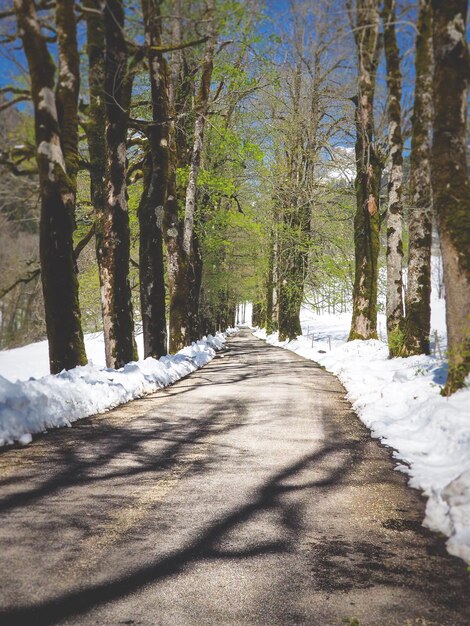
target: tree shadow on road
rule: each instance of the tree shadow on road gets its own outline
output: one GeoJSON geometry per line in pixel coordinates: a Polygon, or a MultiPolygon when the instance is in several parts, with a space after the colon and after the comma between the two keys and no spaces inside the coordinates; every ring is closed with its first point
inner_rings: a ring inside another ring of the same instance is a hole
{"type": "Polygon", "coordinates": [[[259,487],[251,499],[219,521],[209,523],[193,542],[165,557],[157,560],[124,576],[64,594],[60,597],[27,607],[0,611],[0,622],[13,626],[32,624],[44,625],[57,623],[67,618],[86,613],[94,608],[116,599],[122,598],[151,583],[155,583],[178,574],[200,561],[217,560],[247,559],[266,554],[288,552],[301,531],[302,523],[293,506],[283,500],[284,496],[296,492],[312,490],[327,490],[340,484],[360,455],[361,442],[341,443],[324,446],[283,469],[259,487]],[[258,515],[269,511],[277,511],[282,538],[274,541],[258,541],[245,548],[234,550],[223,547],[224,540],[232,532],[258,515]],[[345,451],[345,444],[347,448],[346,458],[318,480],[296,484],[295,479],[305,471],[327,459],[345,451]]]}

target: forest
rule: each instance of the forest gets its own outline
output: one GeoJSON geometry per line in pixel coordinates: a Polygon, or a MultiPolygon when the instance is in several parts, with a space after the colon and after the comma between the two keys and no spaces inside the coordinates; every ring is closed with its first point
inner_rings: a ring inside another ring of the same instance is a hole
{"type": "Polygon", "coordinates": [[[390,357],[430,353],[431,247],[441,245],[445,289],[449,371],[444,391],[447,396],[463,386],[470,367],[470,207],[467,156],[467,112],[468,55],[465,1],[333,0],[246,1],[234,0],[105,0],[15,0],[2,6],[0,25],[2,42],[0,189],[1,211],[0,348],[20,346],[47,336],[52,374],[87,363],[83,333],[103,330],[107,367],[119,368],[136,359],[135,332],[143,332],[145,358],[174,353],[204,335],[235,325],[238,304],[253,302],[253,325],[279,331],[279,339],[293,339],[301,333],[299,316],[302,303],[334,313],[353,310],[349,340],[377,339],[377,311],[385,310],[390,357]]]}

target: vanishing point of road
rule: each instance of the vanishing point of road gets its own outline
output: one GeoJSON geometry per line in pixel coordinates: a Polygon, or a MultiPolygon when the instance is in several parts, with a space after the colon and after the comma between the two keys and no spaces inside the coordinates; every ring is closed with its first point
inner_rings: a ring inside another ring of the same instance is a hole
{"type": "Polygon", "coordinates": [[[286,626],[290,625],[339,626],[344,623],[365,626],[468,626],[470,622],[470,576],[463,562],[446,554],[443,539],[421,527],[424,504],[419,494],[406,486],[405,476],[394,470],[390,451],[371,438],[345,399],[345,391],[334,376],[292,352],[268,346],[244,330],[228,341],[227,347],[206,367],[168,388],[110,412],[77,422],[73,429],[61,429],[37,438],[30,447],[9,449],[0,454],[0,622],[1,626],[91,625],[194,626],[286,626]]]}

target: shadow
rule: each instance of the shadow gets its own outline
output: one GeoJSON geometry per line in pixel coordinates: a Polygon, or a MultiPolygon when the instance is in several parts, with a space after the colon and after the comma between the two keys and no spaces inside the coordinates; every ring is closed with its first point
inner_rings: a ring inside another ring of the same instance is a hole
{"type": "Polygon", "coordinates": [[[337,466],[323,479],[299,485],[283,484],[287,479],[292,480],[301,473],[340,451],[344,452],[344,444],[326,446],[286,467],[267,481],[257,490],[252,499],[226,516],[221,520],[211,524],[192,542],[185,547],[127,575],[66,594],[54,599],[27,607],[0,611],[0,622],[12,626],[17,626],[32,623],[44,626],[57,623],[88,612],[94,608],[114,600],[122,598],[151,583],[155,583],[180,573],[201,560],[221,560],[248,559],[266,554],[287,552],[295,541],[302,527],[296,512],[283,503],[283,495],[296,491],[335,488],[351,470],[351,465],[359,460],[361,444],[357,442],[348,446],[349,453],[343,463],[337,466]],[[259,542],[245,549],[229,550],[220,547],[220,543],[228,534],[260,513],[274,510],[278,512],[284,538],[276,541],[259,542]]]}
{"type": "MultiPolygon", "coordinates": [[[[392,470],[391,450],[382,448],[353,414],[336,379],[311,362],[263,342],[240,337],[232,339],[224,359],[215,359],[203,369],[161,392],[137,401],[143,413],[114,427],[111,413],[103,420],[88,417],[69,430],[55,431],[34,444],[45,451],[15,477],[8,476],[0,483],[7,492],[0,501],[0,513],[16,515],[34,515],[34,506],[47,507],[52,498],[69,526],[76,524],[88,530],[85,514],[89,501],[78,503],[85,519],[76,519],[61,510],[60,501],[77,488],[85,491],[121,480],[132,486],[157,479],[180,465],[210,438],[210,452],[187,466],[186,476],[207,478],[234,454],[243,460],[244,451],[222,436],[261,424],[267,426],[266,438],[279,415],[271,415],[270,398],[265,399],[266,413],[247,422],[248,404],[233,391],[235,385],[249,382],[265,386],[279,384],[279,368],[288,367],[289,381],[281,383],[295,388],[283,411],[294,416],[298,390],[311,394],[329,394],[328,410],[316,416],[324,439],[312,441],[306,452],[274,471],[218,519],[207,519],[201,529],[189,526],[192,536],[172,551],[153,558],[143,555],[146,561],[123,573],[110,572],[92,584],[84,577],[70,583],[72,588],[54,597],[0,610],[0,623],[7,626],[48,625],[75,619],[97,608],[185,572],[203,562],[247,561],[269,555],[289,555],[306,541],[305,507],[331,496],[339,497],[346,486],[372,485],[376,494],[388,483],[405,486],[405,477],[392,470]],[[264,533],[258,526],[259,515],[274,520],[274,535],[264,533]],[[227,393],[218,398],[211,396],[212,388],[227,386],[227,393]],[[171,400],[179,400],[181,412],[175,416],[171,400]],[[233,545],[233,535],[243,538],[233,545]],[[369,466],[361,470],[366,459],[369,466]]],[[[424,508],[420,505],[396,510],[396,516],[383,522],[381,531],[397,535],[395,542],[381,543],[381,536],[345,540],[331,535],[328,529],[316,528],[316,541],[301,555],[305,563],[305,583],[311,590],[335,594],[375,587],[408,589],[430,598],[429,602],[466,613],[470,608],[469,577],[463,564],[445,553],[442,540],[421,527],[415,516],[424,508]]],[[[49,531],[61,533],[63,519],[53,519],[49,531]]],[[[286,430],[285,439],[295,446],[296,433],[286,430]]],[[[113,549],[123,550],[129,537],[123,536],[113,549]]],[[[116,495],[110,492],[110,507],[121,508],[123,502],[111,500],[116,495]]],[[[312,623],[298,615],[293,623],[312,623]]],[[[29,454],[27,450],[9,452],[13,455],[29,454]]],[[[448,621],[456,626],[466,622],[448,621]]]]}

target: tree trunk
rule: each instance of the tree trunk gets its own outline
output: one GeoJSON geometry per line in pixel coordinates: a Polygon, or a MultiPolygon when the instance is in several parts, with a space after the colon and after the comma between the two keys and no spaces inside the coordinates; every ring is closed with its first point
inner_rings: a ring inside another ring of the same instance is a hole
{"type": "Polygon", "coordinates": [[[377,0],[356,0],[356,28],[355,32],[359,71],[358,80],[358,97],[354,99],[356,106],[356,121],[357,135],[355,148],[357,173],[355,182],[357,207],[354,223],[355,263],[355,277],[353,293],[353,313],[349,340],[377,338],[377,290],[380,218],[379,209],[379,193],[382,165],[374,145],[374,130],[373,107],[376,73],[379,54],[379,12],[377,0]]]}
{"type": "Polygon", "coordinates": [[[165,305],[165,291],[162,229],[163,225],[164,200],[162,196],[166,194],[166,184],[159,188],[156,183],[162,183],[161,171],[162,163],[156,160],[155,155],[148,152],[144,166],[144,189],[138,209],[139,227],[139,267],[141,311],[143,328],[144,358],[150,357],[159,358],[167,353],[167,339],[165,305]]]}
{"type": "Polygon", "coordinates": [[[184,225],[183,234],[183,250],[188,260],[189,274],[189,299],[188,314],[189,334],[191,339],[196,339],[198,324],[198,308],[201,270],[200,263],[200,255],[194,233],[196,204],[197,184],[204,141],[204,136],[209,100],[213,67],[213,60],[216,42],[215,15],[215,7],[214,0],[207,0],[208,12],[208,37],[202,64],[200,81],[195,101],[194,110],[196,117],[195,121],[193,142],[189,173],[189,178],[186,190],[184,225]]]}
{"type": "Polygon", "coordinates": [[[173,148],[170,158],[168,182],[168,193],[164,218],[164,233],[167,252],[167,259],[169,294],[169,325],[170,329],[169,344],[169,351],[173,354],[189,344],[188,309],[189,298],[188,287],[188,262],[182,246],[182,231],[178,216],[178,207],[176,183],[176,161],[174,137],[174,133],[170,132],[170,144],[173,148]]]}
{"type": "Polygon", "coordinates": [[[261,317],[261,304],[256,302],[252,304],[252,327],[256,327],[260,325],[261,317]]]}
{"type": "Polygon", "coordinates": [[[103,14],[106,49],[105,58],[105,78],[104,82],[106,109],[106,120],[105,135],[106,143],[105,198],[104,211],[96,216],[96,239],[100,278],[106,360],[108,367],[119,368],[129,362],[138,358],[133,333],[133,314],[129,281],[130,239],[126,187],[126,149],[128,114],[131,90],[128,72],[128,56],[124,33],[124,13],[122,0],[107,0],[103,14]]]}
{"type": "MultiPolygon", "coordinates": [[[[185,151],[181,143],[185,141],[185,134],[176,122],[176,117],[187,104],[186,99],[187,76],[184,71],[183,55],[181,50],[176,50],[172,55],[169,70],[169,83],[168,88],[169,100],[168,104],[170,121],[169,130],[169,152],[167,197],[164,216],[164,236],[167,253],[167,263],[169,294],[169,353],[175,353],[187,345],[189,341],[188,305],[189,301],[188,260],[183,249],[183,225],[179,219],[178,210],[177,182],[176,177],[178,168],[183,165],[185,151]]],[[[173,0],[172,10],[174,14],[172,30],[172,41],[175,46],[182,43],[180,0],[173,0]]]]}
{"type": "Polygon", "coordinates": [[[303,296],[303,271],[301,266],[302,261],[297,254],[289,260],[286,273],[281,275],[281,279],[279,283],[279,317],[278,321],[279,329],[279,341],[294,340],[298,335],[302,334],[300,322],[300,312],[303,296]]]}
{"type": "MultiPolygon", "coordinates": [[[[106,125],[106,114],[104,89],[105,73],[105,40],[103,14],[100,0],[84,0],[84,12],[86,20],[87,38],[89,104],[87,110],[87,121],[85,127],[87,139],[90,163],[90,195],[94,213],[95,223],[95,250],[100,280],[102,275],[100,248],[97,243],[103,238],[100,228],[106,212],[105,174],[106,168],[106,150],[104,129],[106,125]]],[[[105,307],[101,300],[103,327],[105,322],[105,307]]]]}
{"type": "Polygon", "coordinates": [[[77,269],[73,253],[73,238],[75,210],[76,180],[78,145],[77,113],[79,80],[76,46],[76,30],[72,1],[66,0],[57,3],[57,25],[60,64],[57,97],[54,93],[54,64],[41,31],[33,0],[15,0],[14,7],[26,57],[28,62],[35,119],[35,134],[40,186],[41,211],[40,226],[40,260],[51,373],[57,373],[64,369],[69,369],[87,363],[82,330],[78,294],[77,269]],[[61,117],[59,122],[58,105],[61,117]]]}
{"type": "Polygon", "coordinates": [[[400,54],[395,31],[396,13],[396,0],[385,0],[383,12],[384,32],[384,46],[387,70],[388,108],[389,175],[388,190],[387,231],[387,291],[386,306],[387,328],[390,357],[398,356],[403,346],[403,279],[402,275],[403,253],[403,211],[402,194],[403,172],[403,142],[401,126],[401,106],[402,76],[400,68],[400,54]]]}
{"type": "MultiPolygon", "coordinates": [[[[278,248],[278,327],[280,340],[293,340],[301,333],[300,316],[308,256],[307,252],[311,235],[311,208],[309,202],[303,202],[301,192],[306,180],[306,171],[313,171],[314,150],[304,148],[304,126],[301,110],[301,105],[304,95],[302,54],[305,26],[296,23],[295,32],[297,57],[292,89],[292,130],[285,140],[284,149],[286,161],[286,183],[280,187],[280,217],[281,227],[278,248]]],[[[316,127],[316,106],[312,105],[310,124],[312,128],[316,127]]],[[[309,145],[316,143],[317,137],[314,129],[309,138],[309,145]]],[[[315,97],[318,92],[314,89],[315,97]]]]}
{"type": "Polygon", "coordinates": [[[149,149],[144,180],[145,190],[139,208],[140,241],[139,256],[140,291],[144,341],[144,357],[151,356],[158,358],[167,353],[163,243],[163,223],[168,181],[168,143],[169,139],[168,120],[168,84],[166,63],[162,53],[156,49],[161,46],[161,17],[159,0],[142,0],[152,100],[153,123],[147,132],[149,149]]]}
{"type": "Polygon", "coordinates": [[[199,313],[200,295],[202,283],[203,267],[202,251],[201,251],[198,238],[193,232],[192,250],[192,254],[190,258],[189,271],[189,300],[188,305],[189,335],[190,341],[196,341],[199,337],[199,313]]]}
{"type": "Polygon", "coordinates": [[[431,295],[431,266],[432,222],[431,155],[431,132],[433,109],[433,84],[432,23],[431,0],[420,0],[415,58],[415,70],[416,76],[414,105],[413,109],[410,166],[410,196],[408,274],[405,304],[405,355],[429,354],[430,348],[429,344],[431,309],[430,303],[431,295]]]}
{"type": "Polygon", "coordinates": [[[273,228],[271,232],[269,252],[268,263],[266,287],[266,329],[269,334],[277,330],[277,293],[276,289],[277,277],[277,272],[275,267],[277,256],[277,238],[273,228]]]}
{"type": "Polygon", "coordinates": [[[435,110],[432,155],[432,186],[442,253],[446,294],[446,317],[448,336],[448,350],[449,372],[444,392],[449,395],[464,385],[465,379],[470,370],[470,190],[466,154],[467,124],[467,93],[469,70],[468,48],[466,40],[467,0],[433,0],[433,42],[435,63],[434,76],[435,110]]]}
{"type": "Polygon", "coordinates": [[[67,173],[71,181],[73,190],[76,196],[77,176],[79,166],[78,133],[78,102],[80,86],[80,64],[77,41],[75,14],[75,4],[73,0],[59,0],[56,4],[56,22],[59,57],[59,72],[56,96],[58,119],[61,132],[61,141],[67,173]]]}

